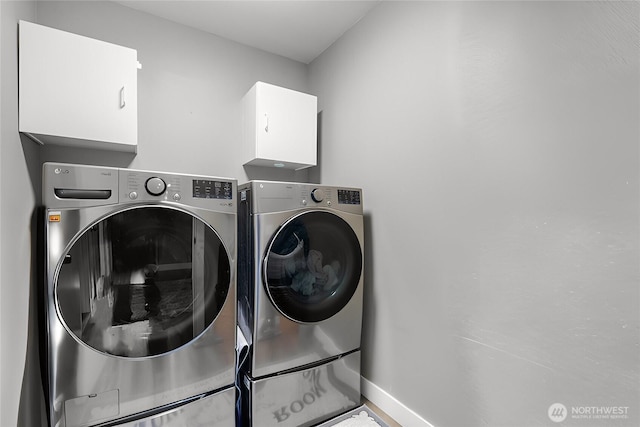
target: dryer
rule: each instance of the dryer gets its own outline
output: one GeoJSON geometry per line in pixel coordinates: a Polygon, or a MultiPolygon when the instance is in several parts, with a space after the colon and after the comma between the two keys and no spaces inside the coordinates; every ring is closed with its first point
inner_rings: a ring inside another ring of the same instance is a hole
{"type": "Polygon", "coordinates": [[[247,344],[247,356],[241,364],[240,384],[242,400],[241,425],[270,426],[302,426],[317,423],[358,405],[360,400],[360,351],[363,297],[363,223],[362,190],[357,188],[265,181],[252,181],[239,187],[239,256],[238,325],[247,344]]]}
{"type": "Polygon", "coordinates": [[[237,184],[234,179],[60,163],[44,163],[43,174],[45,284],[47,384],[50,425],[58,427],[105,425],[141,425],[148,421],[152,425],[235,426],[235,351],[237,220],[236,210],[237,184]]]}

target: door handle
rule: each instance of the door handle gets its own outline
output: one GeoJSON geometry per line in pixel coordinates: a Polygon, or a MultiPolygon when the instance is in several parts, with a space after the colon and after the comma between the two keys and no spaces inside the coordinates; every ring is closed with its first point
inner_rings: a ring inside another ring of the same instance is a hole
{"type": "Polygon", "coordinates": [[[126,106],[125,91],[125,86],[123,86],[120,91],[120,107],[121,109],[125,107],[126,106]]]}

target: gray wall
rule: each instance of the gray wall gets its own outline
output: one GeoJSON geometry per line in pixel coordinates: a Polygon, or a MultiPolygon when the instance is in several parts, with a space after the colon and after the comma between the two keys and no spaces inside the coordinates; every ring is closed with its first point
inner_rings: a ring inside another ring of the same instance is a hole
{"type": "MultiPolygon", "coordinates": [[[[629,406],[629,418],[611,425],[638,425],[639,377],[639,113],[639,7],[637,2],[384,2],[310,65],[310,90],[318,96],[321,113],[321,180],[364,187],[368,246],[362,376],[436,426],[517,426],[552,425],[546,410],[557,401],[569,408],[587,406],[629,406]]],[[[601,420],[567,420],[566,425],[603,425],[601,420]]]]}
{"type": "Polygon", "coordinates": [[[238,44],[109,2],[39,2],[2,0],[0,6],[2,51],[0,85],[2,90],[1,143],[1,198],[0,229],[2,233],[0,281],[2,407],[0,425],[38,425],[44,412],[38,368],[37,327],[35,240],[36,222],[35,209],[40,203],[41,164],[45,161],[61,161],[233,177],[242,182],[251,178],[305,181],[309,171],[296,172],[258,168],[243,169],[240,161],[241,121],[240,99],[257,79],[301,91],[307,91],[307,65],[238,44]],[[26,138],[20,139],[17,128],[17,21],[22,19],[137,49],[143,68],[138,73],[139,129],[139,148],[136,156],[98,151],[38,146],[26,138]]]}
{"type": "MultiPolygon", "coordinates": [[[[39,402],[37,395],[39,373],[33,372],[32,367],[37,365],[38,354],[31,346],[27,352],[27,338],[35,336],[31,327],[35,322],[35,300],[30,299],[35,285],[35,268],[32,269],[32,259],[34,255],[33,214],[37,196],[32,185],[29,164],[38,162],[38,152],[33,143],[23,144],[17,131],[17,18],[31,19],[36,15],[33,2],[9,2],[1,1],[0,6],[0,161],[0,269],[0,383],[1,390],[0,409],[0,426],[16,426],[19,403],[23,396],[32,402],[32,412],[38,413],[39,402]],[[31,372],[29,381],[23,381],[25,371],[31,372]]],[[[23,418],[26,426],[30,420],[23,418]]]]}

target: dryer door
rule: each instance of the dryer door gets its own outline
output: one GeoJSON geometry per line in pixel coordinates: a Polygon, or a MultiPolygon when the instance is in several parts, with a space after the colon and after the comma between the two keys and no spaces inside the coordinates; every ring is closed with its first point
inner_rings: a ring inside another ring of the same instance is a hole
{"type": "Polygon", "coordinates": [[[54,289],[58,313],[68,331],[79,341],[100,352],[123,357],[146,357],[167,353],[192,341],[210,326],[221,310],[230,287],[230,258],[218,234],[200,219],[187,212],[173,208],[145,206],[121,211],[101,220],[83,231],[72,243],[59,267],[54,289]]]}
{"type": "Polygon", "coordinates": [[[266,290],[276,308],[285,316],[295,321],[306,323],[323,321],[333,316],[345,307],[357,289],[362,271],[362,251],[358,238],[349,224],[337,215],[323,211],[310,211],[294,217],[281,226],[270,242],[263,264],[263,276],[266,290]]]}

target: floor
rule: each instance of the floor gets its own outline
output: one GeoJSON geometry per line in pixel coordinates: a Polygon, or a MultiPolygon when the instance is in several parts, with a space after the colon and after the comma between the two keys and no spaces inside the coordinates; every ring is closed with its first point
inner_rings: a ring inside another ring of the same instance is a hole
{"type": "Polygon", "coordinates": [[[376,415],[384,421],[391,427],[403,427],[399,423],[394,420],[374,404],[362,396],[362,403],[367,405],[370,409],[374,411],[376,415]]]}

